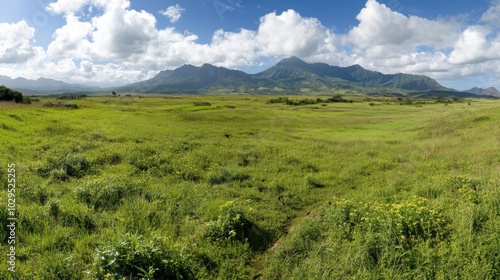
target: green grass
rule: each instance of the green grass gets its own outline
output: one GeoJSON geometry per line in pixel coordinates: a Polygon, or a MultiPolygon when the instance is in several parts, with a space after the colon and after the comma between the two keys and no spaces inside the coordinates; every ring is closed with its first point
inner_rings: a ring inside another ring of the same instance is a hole
{"type": "MultiPolygon", "coordinates": [[[[5,186],[8,162],[17,165],[17,199],[19,222],[17,233],[17,273],[9,275],[6,261],[0,263],[0,279],[118,279],[122,277],[152,279],[253,279],[460,279],[500,279],[500,153],[498,147],[500,131],[500,109],[497,100],[475,100],[445,104],[426,99],[425,104],[406,105],[395,99],[350,97],[353,103],[334,103],[297,106],[267,102],[273,97],[256,95],[205,95],[191,96],[91,97],[69,101],[70,107],[60,100],[44,98],[31,105],[0,103],[0,178],[5,186]]],[[[0,192],[0,215],[5,218],[7,192],[4,186],[0,192]]],[[[6,242],[1,242],[2,253],[8,251],[6,242]]],[[[4,241],[8,232],[0,231],[4,241]]],[[[290,101],[304,98],[289,96],[290,101]]]]}

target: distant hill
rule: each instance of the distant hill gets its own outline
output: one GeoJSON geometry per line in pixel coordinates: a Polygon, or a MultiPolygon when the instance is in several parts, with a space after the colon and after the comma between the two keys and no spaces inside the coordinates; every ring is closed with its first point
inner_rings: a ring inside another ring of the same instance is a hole
{"type": "Polygon", "coordinates": [[[373,71],[367,70],[358,65],[346,67],[333,66],[323,63],[308,63],[296,57],[291,57],[281,60],[278,64],[262,72],[255,74],[248,74],[244,72],[206,64],[200,67],[185,65],[174,70],[162,71],[152,79],[116,88],[117,91],[134,92],[174,93],[178,92],[195,93],[216,92],[220,91],[231,92],[278,93],[284,92],[293,93],[300,93],[306,91],[314,91],[323,92],[341,88],[377,88],[396,89],[414,91],[438,90],[446,89],[434,80],[425,76],[405,74],[400,73],[388,75],[373,71]]]}
{"type": "Polygon", "coordinates": [[[196,67],[191,65],[184,65],[174,70],[161,71],[152,79],[128,85],[116,89],[121,91],[138,92],[155,92],[160,93],[183,92],[195,92],[215,86],[229,88],[240,85],[253,82],[254,78],[250,75],[241,71],[227,69],[222,67],[217,67],[209,64],[205,64],[200,67],[196,67]]]}
{"type": "Polygon", "coordinates": [[[0,84],[13,89],[21,91],[26,94],[43,94],[52,93],[50,94],[59,93],[86,92],[93,92],[101,89],[98,87],[94,87],[76,84],[69,84],[64,82],[51,79],[41,78],[36,80],[32,80],[21,78],[12,79],[9,77],[4,76],[0,76],[0,84]]]}
{"type": "Polygon", "coordinates": [[[492,87],[490,87],[486,89],[475,87],[471,89],[466,91],[467,92],[472,93],[478,95],[483,95],[487,96],[500,97],[500,93],[496,88],[492,87]]]}

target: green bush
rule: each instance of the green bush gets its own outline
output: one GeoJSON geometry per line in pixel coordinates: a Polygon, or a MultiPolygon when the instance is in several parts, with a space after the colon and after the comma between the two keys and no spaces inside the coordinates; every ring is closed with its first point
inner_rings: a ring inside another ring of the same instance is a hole
{"type": "Polygon", "coordinates": [[[11,89],[4,86],[0,86],[0,101],[13,101],[17,103],[23,102],[23,96],[21,92],[14,90],[11,89]]]}
{"type": "Polygon", "coordinates": [[[145,150],[136,154],[130,159],[129,163],[135,167],[137,171],[142,172],[149,172],[154,175],[159,177],[164,176],[173,172],[173,168],[171,163],[168,159],[157,153],[151,150],[145,150]]]}
{"type": "Polygon", "coordinates": [[[165,243],[159,238],[155,238],[151,240],[146,240],[141,236],[127,234],[119,240],[110,242],[97,249],[92,267],[91,273],[94,279],[139,279],[194,279],[194,276],[190,268],[185,264],[186,262],[182,257],[181,251],[177,249],[167,247],[165,243]]]}
{"type": "Polygon", "coordinates": [[[426,198],[414,197],[412,199],[399,203],[358,203],[347,200],[340,200],[334,203],[329,216],[333,222],[342,228],[345,238],[351,240],[372,234],[386,237],[386,242],[402,246],[408,250],[420,242],[428,242],[436,244],[446,239],[450,234],[450,219],[445,216],[439,211],[428,207],[426,198]]]}
{"type": "Polygon", "coordinates": [[[240,208],[235,206],[233,203],[230,203],[224,207],[223,206],[222,212],[219,216],[217,220],[209,222],[205,228],[205,236],[213,242],[238,241],[243,242],[248,237],[253,226],[252,222],[248,220],[243,212],[240,208]]]}
{"type": "Polygon", "coordinates": [[[193,105],[196,106],[211,106],[211,103],[207,102],[193,102],[193,105]]]}
{"type": "Polygon", "coordinates": [[[113,209],[121,204],[122,200],[133,193],[139,191],[134,187],[129,185],[123,184],[108,180],[96,180],[85,183],[84,185],[80,186],[75,189],[75,196],[77,200],[96,210],[113,209]]]}
{"type": "Polygon", "coordinates": [[[212,185],[222,184],[236,181],[237,182],[241,182],[250,179],[250,175],[247,174],[237,170],[228,170],[224,169],[215,172],[210,175],[209,179],[209,183],[212,185]]]}
{"type": "Polygon", "coordinates": [[[67,154],[63,156],[58,158],[49,158],[48,162],[45,166],[38,169],[38,174],[44,178],[48,178],[50,177],[58,181],[65,181],[72,177],[76,178],[80,178],[88,174],[91,170],[91,165],[89,161],[83,155],[79,154],[67,154]]]}

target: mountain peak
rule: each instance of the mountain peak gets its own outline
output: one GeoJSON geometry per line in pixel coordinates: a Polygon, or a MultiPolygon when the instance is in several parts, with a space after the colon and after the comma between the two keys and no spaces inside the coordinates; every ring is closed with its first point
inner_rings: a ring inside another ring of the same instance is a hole
{"type": "Polygon", "coordinates": [[[477,87],[475,87],[471,89],[466,91],[467,92],[479,95],[485,95],[497,97],[500,97],[500,92],[494,87],[490,87],[486,89],[481,88],[477,87]]]}
{"type": "Polygon", "coordinates": [[[282,59],[277,65],[280,66],[294,66],[303,67],[308,65],[306,62],[295,56],[290,56],[292,57],[282,59]]]}

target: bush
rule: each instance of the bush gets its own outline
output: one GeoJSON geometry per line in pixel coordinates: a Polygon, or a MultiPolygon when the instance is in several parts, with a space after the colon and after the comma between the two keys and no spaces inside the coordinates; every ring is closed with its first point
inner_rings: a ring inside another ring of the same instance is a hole
{"type": "Polygon", "coordinates": [[[59,103],[57,103],[48,102],[43,104],[44,107],[60,107],[72,109],[77,109],[79,108],[77,104],[65,103],[57,102],[59,103]]]}
{"type": "Polygon", "coordinates": [[[89,161],[82,155],[78,154],[67,154],[63,156],[58,158],[50,158],[45,167],[38,168],[38,174],[45,178],[51,178],[57,181],[66,181],[72,177],[76,178],[80,178],[88,174],[91,170],[91,165],[89,161]]]}
{"type": "Polygon", "coordinates": [[[450,220],[440,212],[427,206],[427,200],[423,198],[413,197],[412,199],[403,202],[390,204],[386,203],[358,203],[347,200],[341,200],[334,203],[330,213],[331,221],[335,223],[342,228],[345,238],[352,240],[368,235],[385,236],[387,241],[391,244],[401,246],[406,249],[410,249],[420,242],[428,242],[436,244],[446,239],[450,234],[450,220]]]}
{"type": "Polygon", "coordinates": [[[213,242],[217,242],[238,241],[243,242],[249,236],[253,226],[253,223],[248,220],[242,210],[237,207],[232,203],[231,203],[222,208],[222,212],[219,216],[217,220],[209,222],[205,228],[205,236],[213,242]]]}
{"type": "Polygon", "coordinates": [[[193,105],[196,106],[211,106],[211,103],[207,102],[193,102],[193,105]]]}
{"type": "Polygon", "coordinates": [[[75,195],[77,200],[96,210],[105,209],[112,209],[121,204],[122,199],[128,196],[133,192],[137,191],[137,188],[127,185],[122,184],[107,180],[96,180],[85,183],[85,185],[77,187],[75,190],[75,195]]]}
{"type": "Polygon", "coordinates": [[[164,176],[173,172],[173,169],[171,163],[168,159],[153,151],[146,150],[133,156],[129,163],[135,167],[137,171],[144,172],[150,172],[158,176],[164,176]]]}
{"type": "Polygon", "coordinates": [[[0,101],[13,101],[17,103],[19,103],[23,102],[23,96],[21,92],[14,90],[11,89],[4,86],[0,86],[0,101]]]}
{"type": "Polygon", "coordinates": [[[229,170],[221,170],[211,174],[209,179],[209,183],[212,185],[227,183],[235,181],[241,182],[250,179],[250,175],[237,171],[229,170]]]}
{"type": "Polygon", "coordinates": [[[170,248],[159,238],[155,238],[151,240],[146,240],[141,236],[127,234],[117,241],[112,241],[97,249],[92,267],[92,272],[94,279],[120,279],[124,278],[131,279],[194,279],[194,275],[189,267],[185,265],[186,261],[182,259],[181,252],[177,249],[170,248]]]}

